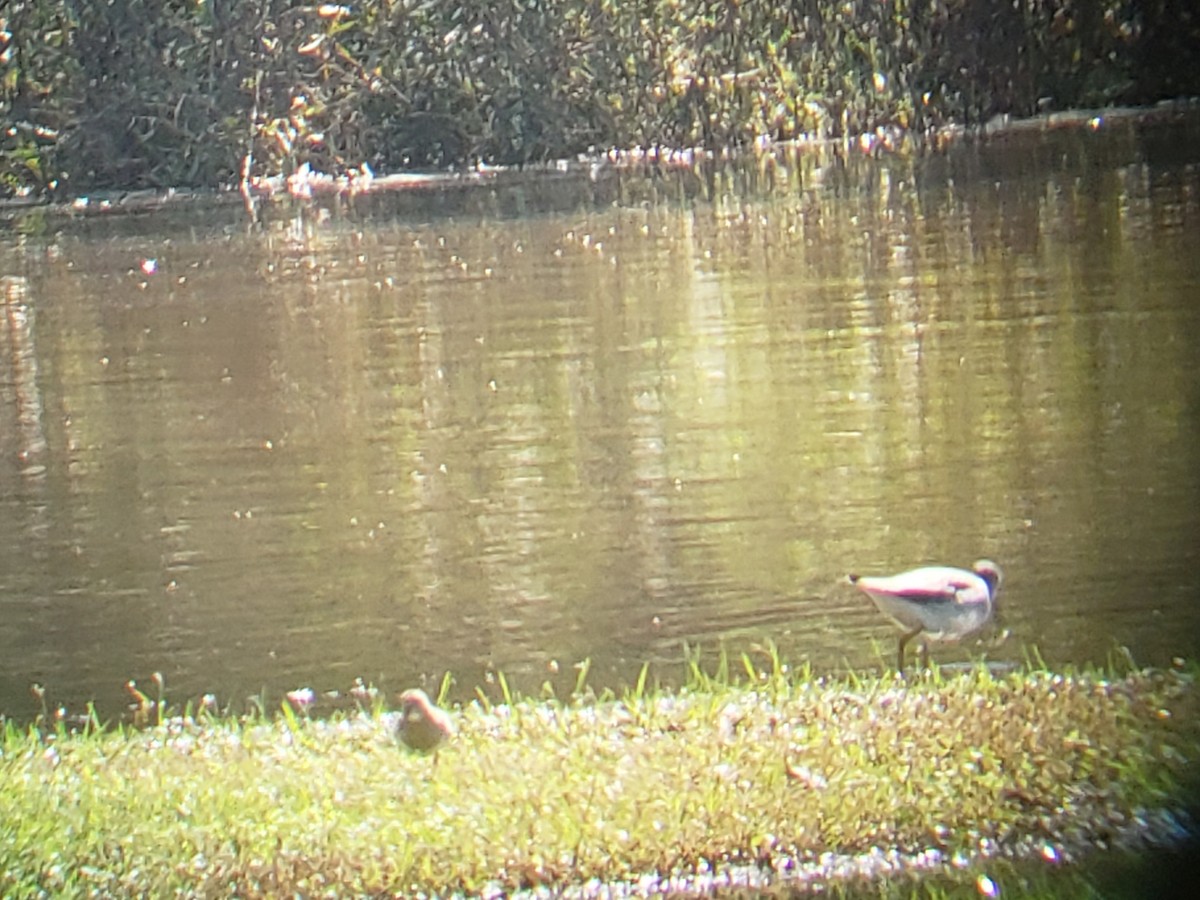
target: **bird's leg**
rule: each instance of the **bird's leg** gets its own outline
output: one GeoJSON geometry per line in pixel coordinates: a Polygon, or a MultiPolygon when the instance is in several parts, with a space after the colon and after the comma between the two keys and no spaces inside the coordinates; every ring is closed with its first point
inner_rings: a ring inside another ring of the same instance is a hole
{"type": "Polygon", "coordinates": [[[901,636],[898,643],[898,650],[897,669],[902,675],[904,671],[905,646],[910,640],[921,632],[922,628],[918,628],[901,636]]]}

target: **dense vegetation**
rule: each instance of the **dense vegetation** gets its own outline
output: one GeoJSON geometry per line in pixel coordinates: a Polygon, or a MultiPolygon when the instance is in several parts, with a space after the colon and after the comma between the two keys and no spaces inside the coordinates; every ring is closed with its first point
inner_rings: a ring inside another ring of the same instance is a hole
{"type": "Polygon", "coordinates": [[[506,0],[479,5],[449,0],[376,0],[344,5],[275,0],[107,0],[8,0],[0,14],[0,197],[74,194],[102,188],[228,185],[243,177],[292,171],[304,164],[331,173],[368,164],[378,170],[474,163],[512,164],[568,156],[591,148],[737,146],[759,139],[852,135],[886,126],[923,131],[949,122],[976,123],[1001,113],[1022,116],[1048,109],[1150,101],[1200,91],[1200,20],[1187,0],[1075,2],[1071,0],[847,0],[843,2],[748,0],[506,0]]]}

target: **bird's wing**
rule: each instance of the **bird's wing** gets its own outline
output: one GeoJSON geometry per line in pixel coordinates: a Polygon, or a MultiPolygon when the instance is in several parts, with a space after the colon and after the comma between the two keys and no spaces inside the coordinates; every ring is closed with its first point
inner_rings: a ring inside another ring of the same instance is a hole
{"type": "Polygon", "coordinates": [[[891,592],[895,596],[916,602],[934,604],[934,603],[953,602],[957,600],[957,592],[953,587],[937,590],[926,587],[904,588],[891,592]]]}
{"type": "Polygon", "coordinates": [[[967,574],[950,569],[927,568],[914,571],[894,578],[888,592],[895,596],[915,602],[931,604],[962,601],[961,592],[974,586],[967,574]]]}
{"type": "Polygon", "coordinates": [[[989,593],[986,583],[981,577],[966,573],[955,575],[948,579],[947,583],[954,593],[954,601],[961,604],[972,604],[980,602],[986,599],[989,593]]]}

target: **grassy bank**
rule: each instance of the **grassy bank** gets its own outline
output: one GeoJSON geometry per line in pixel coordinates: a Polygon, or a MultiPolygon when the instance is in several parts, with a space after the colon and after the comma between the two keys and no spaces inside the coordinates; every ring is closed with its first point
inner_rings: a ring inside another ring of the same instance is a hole
{"type": "Polygon", "coordinates": [[[403,751],[391,737],[391,714],[378,709],[312,721],[287,711],[273,717],[177,716],[143,729],[89,727],[80,732],[7,726],[0,763],[0,893],[8,897],[49,894],[242,896],[511,891],[536,886],[599,892],[615,885],[630,893],[673,885],[682,890],[820,882],[836,887],[906,881],[915,872],[984,890],[1003,860],[1028,859],[1045,868],[1172,824],[1168,812],[1180,797],[1186,764],[1197,748],[1197,693],[1193,671],[963,673],[900,681],[893,675],[828,680],[790,673],[776,662],[743,678],[709,677],[696,665],[689,687],[673,694],[640,688],[620,700],[477,702],[455,712],[458,734],[435,758],[403,751]]]}

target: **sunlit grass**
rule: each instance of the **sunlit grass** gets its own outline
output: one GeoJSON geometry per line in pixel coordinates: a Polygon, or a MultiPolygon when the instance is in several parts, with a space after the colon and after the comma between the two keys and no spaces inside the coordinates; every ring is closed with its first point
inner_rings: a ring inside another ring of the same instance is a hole
{"type": "Polygon", "coordinates": [[[1000,859],[1028,859],[1057,864],[1151,826],[1176,801],[1197,742],[1195,674],[1188,670],[1054,673],[1043,670],[994,675],[983,668],[901,681],[893,675],[826,678],[791,672],[769,651],[763,661],[717,659],[710,669],[693,658],[689,687],[673,693],[654,689],[647,668],[625,697],[593,697],[582,671],[573,698],[563,701],[516,698],[501,678],[502,705],[480,699],[455,713],[457,735],[436,757],[404,752],[393,740],[390,715],[379,708],[312,721],[285,705],[277,716],[165,715],[143,728],[5,728],[0,760],[0,887],[4,896],[52,894],[393,894],[506,891],[537,885],[647,888],[672,878],[680,888],[802,880],[840,887],[920,870],[967,887],[1000,859]]]}

